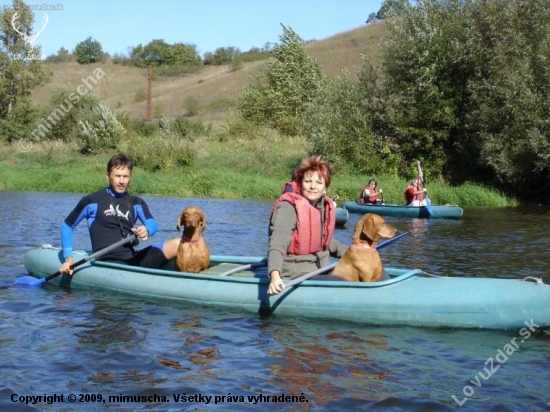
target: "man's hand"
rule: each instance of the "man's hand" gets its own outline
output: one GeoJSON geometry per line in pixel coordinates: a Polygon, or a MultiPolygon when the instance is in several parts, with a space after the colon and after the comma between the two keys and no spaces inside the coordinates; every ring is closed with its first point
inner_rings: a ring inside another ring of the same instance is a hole
{"type": "Polygon", "coordinates": [[[75,262],[74,261],[72,257],[68,257],[64,259],[66,260],[65,261],[61,266],[59,270],[62,274],[68,274],[72,276],[73,274],[73,269],[71,269],[71,265],[75,262]]]}
{"type": "Polygon", "coordinates": [[[141,240],[146,241],[148,238],[148,232],[145,226],[139,226],[139,227],[131,229],[133,233],[137,235],[141,240]]]}

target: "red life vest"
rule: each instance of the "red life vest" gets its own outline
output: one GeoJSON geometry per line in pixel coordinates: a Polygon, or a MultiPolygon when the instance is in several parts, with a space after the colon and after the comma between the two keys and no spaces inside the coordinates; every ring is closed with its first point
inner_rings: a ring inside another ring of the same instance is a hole
{"type": "Polygon", "coordinates": [[[324,227],[321,233],[321,211],[317,208],[312,206],[306,198],[299,194],[290,192],[284,194],[277,199],[274,204],[271,211],[270,222],[275,208],[280,202],[287,201],[293,205],[296,211],[297,217],[296,227],[293,232],[287,254],[305,255],[328,249],[334,232],[336,217],[336,211],[332,200],[327,196],[324,197],[324,227]]]}
{"type": "Polygon", "coordinates": [[[293,181],[288,181],[283,184],[281,191],[282,194],[289,192],[298,193],[299,191],[297,182],[293,181]]]}
{"type": "Polygon", "coordinates": [[[372,194],[372,193],[376,193],[376,189],[372,190],[369,184],[362,186],[359,198],[359,203],[363,204],[367,202],[366,201],[367,199],[369,204],[370,203],[377,203],[377,197],[376,195],[370,195],[366,200],[363,196],[364,191],[369,188],[369,192],[372,194]]]}
{"type": "Polygon", "coordinates": [[[421,201],[425,198],[424,197],[423,193],[418,194],[414,195],[414,192],[421,190],[421,186],[417,186],[409,185],[405,191],[404,196],[406,200],[406,204],[409,204],[416,200],[421,201]]]}

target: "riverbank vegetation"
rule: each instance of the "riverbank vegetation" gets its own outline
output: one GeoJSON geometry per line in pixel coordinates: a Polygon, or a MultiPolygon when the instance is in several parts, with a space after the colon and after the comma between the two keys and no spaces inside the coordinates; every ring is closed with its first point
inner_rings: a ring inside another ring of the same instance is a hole
{"type": "MultiPolygon", "coordinates": [[[[178,160],[172,157],[171,146],[165,142],[165,148],[161,149],[162,143],[155,144],[148,140],[150,146],[142,146],[138,151],[157,150],[157,159],[165,158],[164,164],[139,166],[140,153],[134,150],[137,146],[128,140],[121,144],[120,149],[125,150],[137,159],[130,188],[131,193],[185,197],[238,198],[265,200],[276,198],[280,192],[282,185],[290,176],[290,172],[300,159],[307,154],[307,143],[303,138],[275,137],[267,141],[249,140],[213,141],[206,137],[200,137],[186,146],[193,154],[192,163],[185,166],[178,165],[178,160]],[[165,150],[165,157],[158,156],[160,150],[165,150]]],[[[81,155],[78,146],[73,143],[45,142],[34,146],[30,152],[22,153],[16,144],[0,147],[0,190],[50,191],[55,192],[86,193],[102,188],[107,184],[105,173],[106,163],[111,154],[81,155]]],[[[462,206],[516,206],[517,202],[494,189],[471,183],[453,187],[439,180],[432,181],[427,177],[426,186],[433,204],[458,204],[462,206]]],[[[340,201],[353,200],[358,197],[360,188],[372,177],[377,178],[386,202],[404,203],[403,193],[407,182],[394,176],[380,175],[340,175],[335,173],[328,195],[340,195],[340,201]]]]}
{"type": "MultiPolygon", "coordinates": [[[[224,114],[215,124],[198,115],[206,107],[187,94],[178,115],[166,116],[159,98],[153,105],[154,120],[150,123],[136,117],[105,103],[109,89],[115,89],[108,71],[96,66],[78,87],[58,89],[40,106],[30,103],[30,90],[48,82],[48,66],[9,57],[27,52],[20,38],[14,35],[1,87],[7,91],[0,100],[1,172],[0,189],[88,191],[105,183],[96,177],[103,174],[104,162],[116,150],[127,150],[136,160],[136,178],[131,188],[138,193],[184,196],[274,198],[300,159],[311,153],[323,154],[332,166],[335,179],[331,191],[343,200],[355,199],[361,186],[371,177],[377,178],[387,201],[401,203],[405,183],[416,174],[416,160],[421,162],[432,202],[472,206],[511,205],[519,201],[542,202],[550,200],[550,129],[547,124],[550,110],[550,67],[543,63],[550,57],[550,11],[537,1],[501,0],[462,2],[457,0],[407,2],[391,1],[400,5],[382,22],[370,26],[380,34],[376,52],[364,54],[355,74],[345,70],[335,77],[327,76],[320,61],[307,54],[311,44],[283,24],[279,43],[269,50],[269,60],[251,63],[251,78],[235,87],[221,106],[210,103],[210,111],[224,114]],[[37,81],[22,88],[7,87],[27,73],[37,81]]],[[[242,72],[247,63],[228,67],[227,72],[242,72]]],[[[192,84],[196,94],[201,89],[204,77],[192,84]]],[[[30,29],[31,11],[20,18],[30,29]]],[[[5,23],[0,29],[8,33],[12,28],[5,23]]],[[[165,93],[174,94],[166,84],[165,93]]]]}

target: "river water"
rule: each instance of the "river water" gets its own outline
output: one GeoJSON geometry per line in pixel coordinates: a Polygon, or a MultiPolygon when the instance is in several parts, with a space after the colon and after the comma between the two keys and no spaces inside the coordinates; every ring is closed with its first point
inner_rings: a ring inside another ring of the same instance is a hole
{"type": "MultiPolygon", "coordinates": [[[[275,316],[268,318],[213,308],[188,307],[184,304],[161,300],[148,300],[112,292],[68,291],[49,284],[37,289],[12,284],[17,277],[27,274],[21,262],[24,253],[38,244],[59,245],[59,225],[82,195],[78,194],[0,191],[0,312],[2,316],[0,339],[0,405],[7,410],[123,411],[152,409],[161,411],[244,410],[338,410],[363,409],[401,411],[422,410],[459,410],[507,410],[550,410],[550,335],[536,331],[507,359],[497,358],[499,351],[519,334],[515,331],[456,330],[407,327],[381,327],[275,316]],[[35,404],[24,404],[26,397],[47,396],[35,404]],[[283,396],[294,396],[295,402],[289,402],[283,396]]],[[[550,208],[535,207],[502,209],[466,209],[461,220],[431,220],[388,218],[387,222],[410,234],[380,252],[387,266],[416,267],[434,275],[515,278],[534,276],[549,284],[550,208]]],[[[179,198],[144,196],[161,227],[152,240],[176,236],[175,219],[183,207],[196,204],[207,213],[207,229],[204,235],[212,254],[265,255],[267,246],[266,223],[272,202],[264,201],[179,198]]],[[[360,216],[351,214],[346,228],[337,229],[335,236],[342,242],[349,242],[353,226],[360,216]]],[[[75,231],[75,246],[86,249],[91,245],[83,222],[75,231]]]]}

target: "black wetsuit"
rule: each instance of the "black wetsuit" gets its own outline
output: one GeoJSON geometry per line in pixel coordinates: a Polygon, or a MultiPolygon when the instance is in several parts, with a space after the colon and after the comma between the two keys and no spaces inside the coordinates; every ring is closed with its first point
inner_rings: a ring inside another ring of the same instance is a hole
{"type": "MultiPolygon", "coordinates": [[[[61,239],[64,257],[72,256],[73,229],[86,217],[91,240],[93,253],[117,242],[121,239],[133,234],[131,230],[139,219],[147,229],[150,237],[158,231],[157,223],[151,214],[145,201],[139,197],[127,194],[120,195],[113,192],[109,187],[83,197],[65,220],[61,228],[61,239]]],[[[156,244],[152,247],[148,247],[138,252],[129,244],[115,249],[99,258],[101,260],[118,261],[140,266],[157,267],[167,262],[164,258],[154,262],[149,262],[154,254],[159,259],[162,254],[162,244],[156,244]],[[144,259],[149,255],[149,259],[144,259]]]]}

